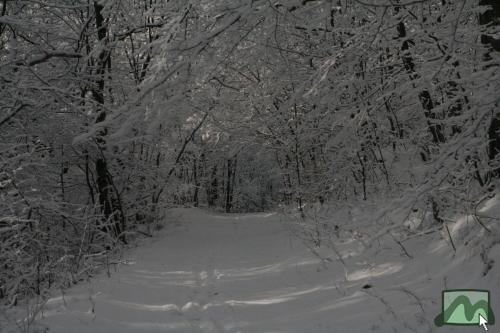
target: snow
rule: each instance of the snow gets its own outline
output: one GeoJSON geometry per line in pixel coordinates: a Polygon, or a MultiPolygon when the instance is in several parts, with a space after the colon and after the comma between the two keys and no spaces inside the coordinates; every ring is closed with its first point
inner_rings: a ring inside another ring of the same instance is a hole
{"type": "MultiPolygon", "coordinates": [[[[170,220],[175,222],[150,239],[143,240],[139,246],[125,254],[126,261],[108,276],[103,274],[62,293],[55,293],[39,315],[38,327],[49,327],[49,333],[121,332],[252,333],[390,332],[438,332],[433,321],[441,309],[441,291],[445,288],[469,288],[490,289],[493,311],[500,296],[498,270],[495,266],[483,277],[483,264],[477,255],[464,248],[455,253],[439,232],[412,238],[403,243],[413,259],[403,254],[400,246],[389,238],[382,238],[378,244],[361,251],[359,242],[354,239],[333,239],[344,259],[345,266],[324,248],[318,254],[329,256],[327,261],[314,254],[290,229],[290,218],[277,213],[257,214],[218,214],[198,209],[176,209],[171,212],[170,220]]],[[[439,328],[439,332],[460,332],[465,328],[446,326],[439,328]]],[[[485,214],[499,208],[495,204],[491,206],[485,205],[481,212],[485,214]]],[[[494,246],[490,255],[499,255],[498,246],[494,246]]],[[[468,331],[479,330],[471,327],[468,331]]]]}

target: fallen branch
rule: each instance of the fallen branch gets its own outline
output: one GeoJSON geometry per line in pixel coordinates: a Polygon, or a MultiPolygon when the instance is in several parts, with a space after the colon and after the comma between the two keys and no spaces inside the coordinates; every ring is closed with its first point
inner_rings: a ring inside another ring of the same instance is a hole
{"type": "Polygon", "coordinates": [[[14,116],[18,113],[25,107],[28,105],[26,104],[20,104],[16,109],[12,111],[0,120],[0,126],[7,122],[14,116]]]}

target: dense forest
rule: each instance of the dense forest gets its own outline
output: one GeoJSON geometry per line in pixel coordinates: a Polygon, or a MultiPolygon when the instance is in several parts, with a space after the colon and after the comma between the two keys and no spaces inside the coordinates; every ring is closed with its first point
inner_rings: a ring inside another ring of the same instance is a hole
{"type": "Polygon", "coordinates": [[[456,212],[470,212],[499,185],[500,167],[500,2],[491,0],[71,0],[0,0],[0,302],[13,305],[20,299],[42,294],[52,286],[68,286],[78,281],[81,276],[104,265],[115,252],[139,235],[151,235],[160,227],[168,207],[199,206],[230,213],[266,211],[293,207],[306,216],[311,205],[340,205],[364,201],[379,204],[380,215],[391,210],[428,212],[437,225],[456,212]]]}

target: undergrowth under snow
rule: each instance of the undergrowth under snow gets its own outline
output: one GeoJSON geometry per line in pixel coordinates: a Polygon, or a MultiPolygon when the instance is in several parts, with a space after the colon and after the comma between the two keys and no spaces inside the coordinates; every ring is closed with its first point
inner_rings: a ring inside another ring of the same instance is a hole
{"type": "Polygon", "coordinates": [[[409,216],[402,228],[385,228],[373,222],[370,226],[371,212],[356,208],[329,213],[330,218],[308,217],[305,222],[279,213],[241,214],[220,214],[197,209],[177,209],[170,212],[171,224],[153,238],[141,241],[138,247],[127,252],[123,261],[110,276],[104,273],[65,291],[53,291],[53,297],[35,311],[36,323],[14,319],[23,309],[9,309],[1,320],[7,332],[27,331],[56,333],[111,332],[166,332],[207,333],[294,332],[299,333],[346,332],[462,332],[464,328],[451,326],[436,328],[432,322],[441,309],[441,290],[457,288],[490,289],[493,311],[500,296],[500,269],[495,262],[500,256],[498,217],[500,213],[500,200],[497,196],[483,203],[476,216],[461,216],[445,224],[432,229],[422,227],[423,223],[415,216],[409,216]]]}

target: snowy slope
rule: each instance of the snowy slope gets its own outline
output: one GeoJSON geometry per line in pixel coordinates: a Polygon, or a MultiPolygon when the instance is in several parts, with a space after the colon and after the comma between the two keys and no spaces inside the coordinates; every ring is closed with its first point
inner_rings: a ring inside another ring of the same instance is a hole
{"type": "Polygon", "coordinates": [[[325,249],[323,261],[314,255],[303,243],[289,232],[289,221],[279,214],[220,215],[194,209],[173,211],[172,216],[178,227],[166,229],[126,255],[129,264],[122,265],[109,278],[104,274],[65,292],[65,296],[55,295],[48,302],[38,322],[50,332],[134,332],[245,333],[256,332],[263,333],[294,332],[298,333],[345,332],[480,332],[480,328],[434,327],[433,320],[440,310],[442,288],[491,288],[493,310],[500,302],[499,270],[494,266],[485,278],[482,274],[483,265],[476,255],[467,251],[454,253],[438,233],[411,239],[403,244],[413,259],[404,254],[396,242],[381,243],[363,251],[356,240],[336,240],[338,249],[342,252],[344,265],[325,249]]]}

